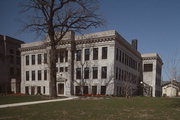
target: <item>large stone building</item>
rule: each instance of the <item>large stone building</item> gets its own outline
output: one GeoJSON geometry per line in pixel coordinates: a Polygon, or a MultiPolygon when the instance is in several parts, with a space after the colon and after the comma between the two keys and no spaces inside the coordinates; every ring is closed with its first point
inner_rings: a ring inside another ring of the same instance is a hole
{"type": "Polygon", "coordinates": [[[16,90],[18,92],[20,92],[20,82],[21,76],[20,63],[21,65],[20,57],[20,53],[19,49],[21,44],[25,42],[6,36],[0,35],[0,67],[0,93],[7,93],[11,92],[11,79],[14,79],[14,83],[15,82],[17,83],[16,90]]]}
{"type": "Polygon", "coordinates": [[[154,97],[161,96],[162,91],[161,86],[161,75],[162,67],[163,63],[161,57],[156,53],[150,53],[146,54],[142,54],[143,64],[143,82],[149,85],[152,89],[152,96],[154,97]]]}
{"type": "MultiPolygon", "coordinates": [[[[75,36],[73,32],[68,32],[61,42],[57,48],[58,50],[56,68],[57,66],[57,89],[58,95],[69,95],[73,94],[77,95],[82,92],[85,94],[91,94],[122,95],[126,94],[131,95],[138,95],[139,89],[138,89],[140,81],[142,81],[142,59],[141,55],[137,50],[137,40],[133,40],[131,45],[120,35],[116,31],[112,30],[111,31],[99,32],[97,33],[75,36]],[[73,61],[73,55],[74,55],[72,51],[75,46],[75,57],[73,61]]],[[[49,95],[49,82],[48,57],[49,47],[45,48],[44,42],[40,41],[38,42],[27,43],[21,45],[22,76],[21,89],[22,93],[35,94],[41,93],[42,94],[49,95]]]]}

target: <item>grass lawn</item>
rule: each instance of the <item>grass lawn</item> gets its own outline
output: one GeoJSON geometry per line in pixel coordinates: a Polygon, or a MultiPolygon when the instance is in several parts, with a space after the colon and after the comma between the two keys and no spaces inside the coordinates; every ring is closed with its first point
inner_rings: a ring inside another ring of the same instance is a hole
{"type": "Polygon", "coordinates": [[[49,99],[47,97],[43,96],[39,96],[35,95],[37,96],[23,95],[9,95],[5,96],[0,96],[0,105],[4,104],[17,103],[21,102],[25,102],[36,101],[49,99]]]}
{"type": "Polygon", "coordinates": [[[180,120],[180,98],[156,98],[140,97],[136,97],[128,99],[122,98],[114,97],[112,98],[105,99],[85,100],[75,100],[58,102],[41,104],[26,106],[7,108],[0,109],[0,120],[4,119],[7,120],[180,120]]]}

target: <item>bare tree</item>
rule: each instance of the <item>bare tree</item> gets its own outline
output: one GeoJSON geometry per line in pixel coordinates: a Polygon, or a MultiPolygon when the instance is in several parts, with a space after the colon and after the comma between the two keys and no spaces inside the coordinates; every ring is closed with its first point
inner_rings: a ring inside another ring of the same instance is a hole
{"type": "Polygon", "coordinates": [[[50,95],[51,97],[55,97],[57,96],[56,87],[56,59],[55,61],[57,47],[58,43],[63,39],[67,32],[71,30],[77,32],[81,32],[82,30],[86,30],[92,27],[98,27],[102,25],[103,21],[101,17],[96,13],[98,9],[97,2],[97,0],[30,0],[26,2],[25,1],[25,5],[23,2],[23,11],[27,13],[31,13],[31,16],[28,17],[28,21],[29,20],[25,26],[25,29],[28,29],[40,34],[44,33],[48,35],[49,41],[46,42],[46,45],[50,47],[49,53],[50,57],[49,60],[50,80],[50,95]]]}
{"type": "Polygon", "coordinates": [[[178,52],[175,52],[175,54],[168,58],[170,59],[167,61],[166,67],[166,71],[165,69],[166,75],[167,75],[169,80],[172,82],[173,80],[178,81],[180,81],[180,57],[178,52]]]}

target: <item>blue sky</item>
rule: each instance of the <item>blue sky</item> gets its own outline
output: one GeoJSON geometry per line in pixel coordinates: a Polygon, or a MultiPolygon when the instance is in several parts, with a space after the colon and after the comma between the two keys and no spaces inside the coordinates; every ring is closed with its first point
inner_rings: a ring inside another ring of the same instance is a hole
{"type": "MultiPolygon", "coordinates": [[[[142,53],[147,53],[156,52],[161,55],[165,65],[168,59],[174,54],[179,51],[180,41],[180,0],[100,0],[100,10],[99,12],[103,15],[107,22],[106,26],[102,28],[93,29],[89,31],[92,32],[102,31],[115,29],[118,32],[129,42],[133,39],[138,39],[139,44],[138,45],[138,50],[142,53]]],[[[34,33],[20,33],[21,24],[20,21],[21,20],[29,19],[23,15],[19,13],[20,9],[18,5],[18,1],[24,1],[22,0],[0,0],[0,34],[9,36],[28,42],[34,41],[38,40],[34,33]]],[[[167,80],[164,70],[163,72],[163,78],[167,80]]]]}

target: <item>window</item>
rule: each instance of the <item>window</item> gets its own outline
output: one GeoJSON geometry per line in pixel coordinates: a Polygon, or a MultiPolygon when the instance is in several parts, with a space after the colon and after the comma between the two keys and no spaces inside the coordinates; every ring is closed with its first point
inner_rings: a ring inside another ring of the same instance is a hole
{"type": "Polygon", "coordinates": [[[37,89],[37,94],[41,94],[41,86],[38,86],[37,89]]]}
{"type": "Polygon", "coordinates": [[[122,53],[120,49],[119,54],[119,61],[122,62],[121,58],[122,60],[122,57],[121,53],[122,53]]]}
{"type": "Polygon", "coordinates": [[[32,79],[34,82],[35,78],[35,71],[32,71],[32,79]]]}
{"type": "Polygon", "coordinates": [[[83,94],[88,94],[88,86],[83,86],[83,94]]]}
{"type": "Polygon", "coordinates": [[[151,72],[153,69],[153,64],[144,64],[144,72],[151,72]]]}
{"type": "Polygon", "coordinates": [[[25,93],[28,94],[29,94],[29,87],[27,85],[25,88],[25,93]]]}
{"type": "Polygon", "coordinates": [[[118,78],[118,67],[116,67],[116,81],[118,78]]]}
{"type": "Polygon", "coordinates": [[[44,64],[47,64],[47,53],[44,53],[44,64]]]}
{"type": "Polygon", "coordinates": [[[85,49],[85,61],[88,60],[89,60],[90,54],[90,50],[89,49],[85,49]]]}
{"type": "Polygon", "coordinates": [[[29,81],[29,71],[26,71],[26,81],[29,81]]]}
{"type": "Polygon", "coordinates": [[[68,72],[68,67],[65,67],[65,72],[68,72]]]}
{"type": "Polygon", "coordinates": [[[62,51],[60,51],[60,61],[61,63],[64,62],[64,52],[62,51]]]}
{"type": "Polygon", "coordinates": [[[81,68],[76,68],[76,79],[81,79],[81,68]]]}
{"type": "Polygon", "coordinates": [[[101,86],[101,95],[105,95],[106,93],[106,86],[101,86]]]}
{"type": "Polygon", "coordinates": [[[60,67],[60,72],[64,72],[64,68],[62,67],[60,67]]]}
{"type": "Polygon", "coordinates": [[[101,72],[101,78],[107,78],[107,67],[102,67],[101,72]]]}
{"type": "Polygon", "coordinates": [[[76,95],[80,95],[81,92],[80,87],[81,86],[77,86],[76,85],[75,90],[76,95]]]}
{"type": "Polygon", "coordinates": [[[117,47],[116,52],[116,60],[118,60],[118,51],[119,51],[117,47]]]}
{"type": "Polygon", "coordinates": [[[43,94],[45,94],[45,86],[43,86],[43,94]]]}
{"type": "Polygon", "coordinates": [[[12,49],[9,50],[10,54],[14,54],[14,50],[12,49]]]}
{"type": "Polygon", "coordinates": [[[65,54],[65,62],[68,62],[68,51],[66,49],[65,54]]]}
{"type": "Polygon", "coordinates": [[[97,60],[98,58],[98,48],[93,48],[93,60],[97,60]]]}
{"type": "Polygon", "coordinates": [[[26,65],[29,65],[29,55],[27,55],[26,58],[26,65]]]}
{"type": "Polygon", "coordinates": [[[108,50],[107,52],[107,47],[102,47],[102,59],[107,59],[107,54],[108,50]]]}
{"type": "Polygon", "coordinates": [[[41,70],[38,70],[38,80],[41,80],[41,70]]]}
{"type": "Polygon", "coordinates": [[[93,79],[97,79],[98,77],[98,67],[93,67],[93,79]]]}
{"type": "Polygon", "coordinates": [[[32,55],[32,65],[35,65],[35,55],[32,55]]]}
{"type": "Polygon", "coordinates": [[[19,65],[20,65],[20,57],[16,57],[16,64],[19,65]]]}
{"type": "Polygon", "coordinates": [[[81,57],[82,51],[81,50],[77,50],[76,53],[76,61],[81,61],[81,57]]]}
{"type": "Polygon", "coordinates": [[[92,86],[92,94],[95,95],[97,94],[97,86],[92,86]]]}
{"type": "Polygon", "coordinates": [[[41,54],[38,54],[38,64],[41,64],[41,61],[42,57],[41,59],[41,54]]]}
{"type": "Polygon", "coordinates": [[[87,66],[84,70],[85,74],[84,72],[84,79],[89,79],[89,68],[87,66]]]}
{"type": "Polygon", "coordinates": [[[44,80],[47,80],[47,70],[44,70],[44,80]]]}

